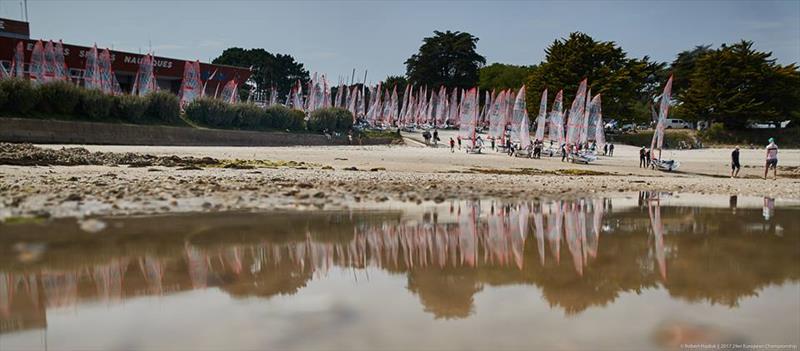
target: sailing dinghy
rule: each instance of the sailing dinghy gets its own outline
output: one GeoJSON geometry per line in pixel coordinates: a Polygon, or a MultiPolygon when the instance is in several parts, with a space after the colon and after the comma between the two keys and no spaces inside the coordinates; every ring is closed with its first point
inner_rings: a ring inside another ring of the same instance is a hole
{"type": "Polygon", "coordinates": [[[668,114],[672,83],[672,75],[670,77],[665,85],[660,101],[660,105],[657,123],[654,131],[653,138],[651,142],[651,153],[658,148],[658,158],[653,158],[651,162],[654,168],[661,171],[670,172],[679,169],[680,163],[675,160],[664,160],[662,157],[662,150],[665,126],[668,114]]]}

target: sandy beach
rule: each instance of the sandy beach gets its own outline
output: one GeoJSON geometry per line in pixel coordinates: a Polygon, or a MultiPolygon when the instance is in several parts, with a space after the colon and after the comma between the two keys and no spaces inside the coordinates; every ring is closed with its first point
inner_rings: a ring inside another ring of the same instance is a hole
{"type": "MultiPolygon", "coordinates": [[[[638,147],[617,144],[613,157],[603,157],[588,166],[561,162],[558,157],[537,159],[518,158],[490,150],[476,156],[459,150],[452,152],[442,142],[438,148],[424,147],[418,134],[405,134],[406,145],[371,146],[247,147],[82,146],[92,152],[128,153],[247,161],[270,160],[243,167],[182,167],[111,165],[40,166],[0,165],[0,218],[12,218],[22,216],[55,217],[97,215],[118,215],[231,210],[260,210],[276,208],[342,208],[382,203],[416,203],[487,197],[508,198],[533,198],[544,195],[662,191],[705,194],[765,196],[781,199],[799,199],[800,193],[800,150],[781,150],[778,180],[763,180],[762,150],[742,150],[742,170],[740,179],[728,179],[730,150],[720,149],[664,151],[664,157],[681,161],[680,171],[668,173],[638,167],[638,147]]],[[[38,145],[44,149],[62,149],[63,145],[38,145]]],[[[444,131],[440,138],[446,142],[451,134],[444,131]]]]}

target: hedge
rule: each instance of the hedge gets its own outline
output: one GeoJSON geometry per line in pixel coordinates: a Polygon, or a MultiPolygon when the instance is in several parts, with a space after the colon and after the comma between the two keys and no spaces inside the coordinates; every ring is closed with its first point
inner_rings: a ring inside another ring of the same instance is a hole
{"type": "Polygon", "coordinates": [[[21,115],[27,115],[31,113],[37,105],[39,100],[39,90],[35,88],[31,82],[27,80],[15,79],[4,79],[0,81],[0,89],[6,97],[0,111],[21,115]]]}
{"type": "MultiPolygon", "coordinates": [[[[57,81],[40,84],[35,84],[28,80],[12,78],[0,80],[0,116],[43,118],[58,118],[110,122],[125,122],[137,124],[164,124],[169,125],[186,124],[182,118],[178,96],[169,92],[155,92],[143,97],[131,95],[109,95],[97,90],[86,89],[65,81],[57,81]]],[[[216,99],[208,98],[199,98],[186,106],[183,117],[200,125],[216,128],[259,130],[305,131],[307,126],[305,112],[278,105],[264,109],[249,103],[228,104],[216,99]]],[[[328,108],[315,111],[310,117],[308,124],[309,130],[316,132],[331,131],[344,132],[352,128],[353,121],[352,114],[347,110],[336,108],[328,108]]]]}
{"type": "Polygon", "coordinates": [[[305,115],[302,111],[291,110],[283,106],[274,106],[264,109],[250,103],[243,103],[229,104],[213,98],[200,98],[187,105],[185,109],[185,114],[187,119],[204,126],[219,128],[253,130],[278,130],[301,131],[305,129],[304,119],[305,115]]]}
{"type": "Polygon", "coordinates": [[[82,93],[81,89],[72,83],[64,81],[56,81],[47,83],[38,86],[39,94],[39,102],[36,110],[46,113],[53,113],[63,115],[73,115],[77,106],[80,101],[82,93]]]}
{"type": "Polygon", "coordinates": [[[324,108],[312,112],[309,118],[308,124],[308,128],[310,131],[321,132],[345,132],[351,129],[353,125],[353,116],[351,112],[347,110],[339,108],[324,108]]]}
{"type": "Polygon", "coordinates": [[[65,81],[56,81],[39,84],[35,84],[28,80],[12,78],[0,80],[0,115],[15,117],[59,118],[67,117],[71,119],[110,122],[151,123],[175,125],[184,123],[180,117],[180,108],[177,96],[168,92],[155,92],[143,97],[128,95],[109,95],[97,90],[86,89],[65,81]]]}

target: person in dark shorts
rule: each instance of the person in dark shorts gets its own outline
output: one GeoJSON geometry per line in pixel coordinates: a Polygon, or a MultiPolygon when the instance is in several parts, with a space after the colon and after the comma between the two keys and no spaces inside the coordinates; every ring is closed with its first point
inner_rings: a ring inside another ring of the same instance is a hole
{"type": "Polygon", "coordinates": [[[639,150],[639,161],[640,159],[639,167],[642,168],[646,166],[646,159],[645,154],[646,150],[644,146],[639,150]]]}
{"type": "Polygon", "coordinates": [[[609,154],[607,155],[612,156],[613,156],[615,147],[613,143],[612,142],[609,146],[609,154]]]}
{"type": "Polygon", "coordinates": [[[775,143],[773,138],[769,138],[769,143],[766,148],[766,163],[764,175],[764,179],[767,179],[767,175],[770,168],[774,169],[773,170],[774,179],[777,179],[778,150],[778,146],[775,143]]]}
{"type": "Polygon", "coordinates": [[[740,151],[739,146],[736,146],[734,150],[732,151],[731,156],[731,178],[737,178],[741,167],[740,162],[740,151]]]}
{"type": "Polygon", "coordinates": [[[449,141],[451,153],[454,153],[455,145],[455,141],[451,136],[449,141]]]}

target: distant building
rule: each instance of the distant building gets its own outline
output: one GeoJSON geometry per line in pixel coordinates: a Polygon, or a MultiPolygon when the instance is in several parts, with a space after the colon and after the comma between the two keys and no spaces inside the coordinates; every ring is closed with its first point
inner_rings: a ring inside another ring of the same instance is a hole
{"type": "MultiPolygon", "coordinates": [[[[31,40],[30,35],[29,24],[25,22],[0,18],[0,62],[8,71],[11,66],[11,62],[17,43],[23,41],[25,50],[25,71],[27,75],[32,50],[37,40],[31,40]]],[[[245,68],[205,63],[200,62],[200,68],[203,81],[211,79],[206,85],[207,94],[214,95],[217,90],[221,91],[226,82],[235,79],[241,84],[250,77],[251,71],[245,68]]],[[[191,59],[186,60],[154,56],[154,70],[159,89],[177,93],[180,88],[182,79],[185,61],[195,61],[191,59]]],[[[137,72],[139,63],[145,55],[141,54],[110,50],[113,70],[122,90],[130,93],[137,72]]],[[[73,82],[80,84],[85,66],[85,54],[91,47],[63,43],[65,61],[73,82]]],[[[58,39],[41,39],[43,43],[49,40],[58,41],[58,39]]],[[[104,49],[99,46],[98,50],[104,49]]]]}

